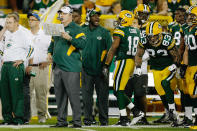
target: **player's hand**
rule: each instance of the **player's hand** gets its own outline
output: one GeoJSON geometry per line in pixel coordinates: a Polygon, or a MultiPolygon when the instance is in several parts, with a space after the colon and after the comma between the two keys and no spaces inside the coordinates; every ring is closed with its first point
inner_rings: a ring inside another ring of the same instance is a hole
{"type": "Polygon", "coordinates": [[[176,71],[177,67],[175,64],[171,64],[173,65],[169,66],[168,70],[171,72],[172,72],[176,71]]]}
{"type": "Polygon", "coordinates": [[[141,68],[137,67],[136,70],[136,74],[134,75],[138,77],[141,76],[142,72],[141,68]]]}
{"type": "Polygon", "coordinates": [[[187,66],[188,65],[182,64],[180,67],[180,77],[183,78],[184,78],[186,72],[187,66]]]}
{"type": "Polygon", "coordinates": [[[109,65],[105,64],[102,69],[102,73],[104,77],[104,79],[108,84],[109,78],[109,65]]]}

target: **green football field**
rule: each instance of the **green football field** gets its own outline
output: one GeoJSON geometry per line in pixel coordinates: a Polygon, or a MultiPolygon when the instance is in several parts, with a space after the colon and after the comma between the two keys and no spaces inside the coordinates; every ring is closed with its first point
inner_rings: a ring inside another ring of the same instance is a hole
{"type": "MultiPolygon", "coordinates": [[[[138,125],[127,127],[123,127],[113,126],[118,120],[118,118],[110,118],[109,121],[109,126],[102,127],[97,125],[88,126],[83,126],[83,128],[77,128],[73,129],[68,127],[66,128],[50,128],[50,125],[54,125],[56,122],[56,118],[54,117],[53,116],[50,120],[49,118],[45,124],[42,124],[38,123],[36,119],[32,119],[29,125],[13,126],[12,125],[6,126],[0,126],[0,131],[10,131],[14,130],[25,131],[66,131],[77,131],[75,130],[82,131],[128,131],[132,130],[143,131],[179,131],[177,130],[181,131],[192,130],[188,128],[178,127],[170,127],[170,125],[169,124],[163,125],[157,125],[153,124],[147,125],[138,125]]],[[[151,120],[152,121],[159,118],[160,117],[148,117],[148,120],[151,124],[151,120]]],[[[71,119],[71,117],[69,117],[68,120],[69,122],[71,119]]]]}

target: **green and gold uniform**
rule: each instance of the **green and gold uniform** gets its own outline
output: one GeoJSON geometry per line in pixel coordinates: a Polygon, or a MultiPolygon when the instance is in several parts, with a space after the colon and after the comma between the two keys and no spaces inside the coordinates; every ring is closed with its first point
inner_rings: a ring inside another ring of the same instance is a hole
{"type": "Polygon", "coordinates": [[[114,83],[113,87],[117,97],[118,101],[119,108],[120,110],[125,108],[130,102],[128,98],[124,93],[125,88],[128,81],[134,70],[135,64],[133,59],[137,51],[137,46],[140,39],[140,32],[137,28],[131,27],[119,27],[114,30],[113,35],[116,36],[120,37],[121,40],[120,41],[119,47],[117,48],[116,55],[116,62],[114,72],[114,78],[113,76],[114,83]]]}
{"type": "MultiPolygon", "coordinates": [[[[166,88],[161,84],[169,77],[171,73],[168,69],[168,67],[174,63],[173,60],[173,59],[169,52],[175,46],[175,42],[170,34],[162,33],[162,40],[161,40],[159,45],[156,47],[151,46],[151,45],[147,40],[147,43],[141,44],[140,42],[139,46],[143,48],[147,51],[149,52],[149,54],[150,58],[148,62],[153,73],[154,79],[155,88],[157,92],[160,96],[168,95],[168,94],[171,89],[168,88],[170,85],[166,88]]],[[[174,77],[170,82],[171,85],[172,84],[174,80],[174,77]]],[[[173,103],[173,102],[172,98],[169,103],[173,103]]],[[[172,95],[173,95],[171,91],[170,93],[172,95]]]]}
{"type": "Polygon", "coordinates": [[[188,0],[167,0],[168,4],[168,5],[169,10],[168,11],[172,12],[174,15],[174,11],[175,12],[177,8],[182,7],[185,5],[189,5],[188,6],[190,5],[190,1],[188,0]]]}
{"type": "Polygon", "coordinates": [[[191,29],[190,26],[187,27],[184,33],[185,37],[185,41],[186,45],[188,48],[188,67],[186,71],[186,77],[185,75],[186,80],[186,84],[188,88],[187,88],[190,95],[196,95],[196,89],[193,87],[195,87],[195,83],[193,79],[193,77],[195,73],[197,70],[197,59],[196,61],[197,55],[197,25],[191,29]]]}
{"type": "MultiPolygon", "coordinates": [[[[181,37],[185,36],[184,35],[183,33],[185,29],[188,25],[186,24],[181,25],[176,22],[173,22],[169,24],[168,27],[168,31],[172,34],[174,41],[175,39],[175,44],[178,50],[179,46],[180,48],[181,37]]],[[[177,70],[176,76],[177,80],[177,83],[173,83],[175,84],[171,86],[177,87],[176,86],[177,84],[177,86],[180,90],[184,92],[184,89],[182,80],[181,80],[179,75],[179,71],[177,70]]]]}

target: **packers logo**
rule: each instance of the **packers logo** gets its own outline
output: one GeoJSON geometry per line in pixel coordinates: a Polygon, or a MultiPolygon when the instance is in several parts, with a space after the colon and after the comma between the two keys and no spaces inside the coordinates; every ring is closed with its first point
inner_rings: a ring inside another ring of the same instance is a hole
{"type": "Polygon", "coordinates": [[[100,36],[98,36],[97,39],[100,40],[103,38],[100,36]]]}
{"type": "Polygon", "coordinates": [[[132,18],[131,14],[127,13],[124,15],[129,18],[132,18]]]}
{"type": "Polygon", "coordinates": [[[12,46],[11,45],[9,42],[7,45],[8,48],[12,46]]]}

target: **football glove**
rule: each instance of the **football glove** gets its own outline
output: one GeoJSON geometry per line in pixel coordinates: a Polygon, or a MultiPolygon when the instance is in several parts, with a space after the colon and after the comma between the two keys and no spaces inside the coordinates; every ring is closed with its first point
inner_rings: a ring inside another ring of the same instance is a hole
{"type": "Polygon", "coordinates": [[[186,72],[187,66],[188,65],[182,64],[180,67],[180,77],[183,78],[184,78],[186,72]]]}
{"type": "Polygon", "coordinates": [[[175,64],[171,64],[173,65],[169,66],[168,70],[171,72],[177,71],[176,70],[177,66],[175,64]]]}
{"type": "Polygon", "coordinates": [[[142,71],[140,67],[136,67],[136,72],[135,76],[139,77],[140,75],[141,77],[142,71]]]}

